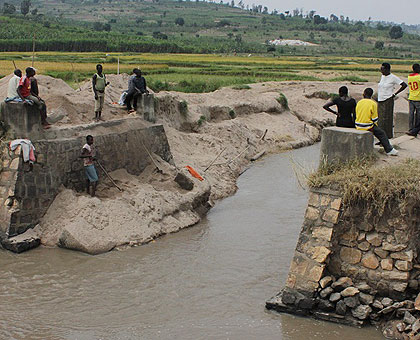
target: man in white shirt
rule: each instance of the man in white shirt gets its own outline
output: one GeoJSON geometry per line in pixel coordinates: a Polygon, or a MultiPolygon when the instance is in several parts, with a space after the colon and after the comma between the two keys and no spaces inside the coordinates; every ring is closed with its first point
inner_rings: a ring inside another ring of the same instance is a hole
{"type": "Polygon", "coordinates": [[[394,98],[407,87],[407,84],[395,75],[391,73],[391,67],[389,63],[383,63],[380,70],[381,70],[382,76],[380,81],[378,85],[378,116],[379,114],[378,126],[383,129],[389,138],[393,138],[393,120],[394,102],[394,98]],[[397,87],[399,89],[394,93],[394,92],[397,87]]]}
{"type": "Polygon", "coordinates": [[[20,98],[17,92],[17,89],[19,85],[19,82],[22,76],[22,73],[20,69],[16,69],[14,72],[14,74],[8,83],[7,101],[10,101],[20,98]]]}

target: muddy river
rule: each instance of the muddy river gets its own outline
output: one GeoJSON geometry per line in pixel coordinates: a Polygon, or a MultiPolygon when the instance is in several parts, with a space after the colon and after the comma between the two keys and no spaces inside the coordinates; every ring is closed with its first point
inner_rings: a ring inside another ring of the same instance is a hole
{"type": "Polygon", "coordinates": [[[294,173],[291,159],[314,168],[320,151],[318,145],[291,152],[272,156],[254,165],[238,179],[239,190],[234,196],[218,202],[203,222],[192,228],[162,238],[145,246],[93,256],[67,250],[41,248],[19,255],[0,250],[0,339],[76,339],[80,340],[109,339],[289,339],[295,340],[320,339],[324,340],[341,339],[363,340],[382,339],[380,332],[373,328],[359,329],[266,311],[264,307],[266,300],[278,292],[284,283],[303,218],[308,193],[299,186],[294,173]]]}

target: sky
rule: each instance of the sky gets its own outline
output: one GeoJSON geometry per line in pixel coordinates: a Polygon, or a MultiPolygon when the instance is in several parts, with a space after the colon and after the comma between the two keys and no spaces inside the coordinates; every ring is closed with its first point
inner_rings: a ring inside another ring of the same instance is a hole
{"type": "Polygon", "coordinates": [[[350,19],[367,21],[371,17],[373,21],[386,21],[398,23],[413,24],[420,24],[420,17],[419,13],[420,3],[416,4],[416,0],[400,0],[396,1],[386,0],[349,0],[345,1],[331,0],[321,0],[317,1],[309,0],[241,0],[246,4],[251,5],[253,4],[266,6],[271,10],[276,9],[280,12],[291,11],[296,8],[303,8],[303,12],[305,13],[311,10],[315,10],[317,14],[328,18],[331,14],[349,16],[350,19]]]}

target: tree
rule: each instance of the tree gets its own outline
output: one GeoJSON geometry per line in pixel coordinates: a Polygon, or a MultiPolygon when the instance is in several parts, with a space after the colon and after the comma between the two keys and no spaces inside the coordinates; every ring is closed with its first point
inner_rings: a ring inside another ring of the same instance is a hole
{"type": "Polygon", "coordinates": [[[315,10],[311,10],[310,12],[309,10],[308,17],[308,18],[312,20],[316,12],[315,10]]]}
{"type": "Polygon", "coordinates": [[[108,23],[107,23],[103,26],[103,30],[108,32],[111,31],[111,25],[108,23]]]}
{"type": "Polygon", "coordinates": [[[326,24],[328,22],[327,19],[318,15],[314,15],[313,21],[314,19],[314,24],[326,24]]]}
{"type": "Polygon", "coordinates": [[[286,18],[286,17],[283,13],[279,13],[281,14],[279,15],[281,20],[285,20],[286,18]]]}
{"type": "Polygon", "coordinates": [[[338,17],[336,15],[332,14],[330,16],[330,21],[334,22],[338,22],[338,17]]]}
{"type": "Polygon", "coordinates": [[[175,19],[175,24],[179,26],[183,26],[185,23],[184,19],[181,17],[179,17],[175,19]]]}
{"type": "Polygon", "coordinates": [[[375,44],[375,48],[377,49],[381,49],[381,51],[384,47],[384,42],[382,41],[376,41],[375,44]]]}
{"type": "Polygon", "coordinates": [[[31,4],[30,0],[23,0],[21,3],[20,8],[21,6],[21,13],[25,16],[29,13],[31,4]]]}
{"type": "Polygon", "coordinates": [[[10,4],[6,2],[3,5],[2,13],[3,12],[5,14],[14,14],[16,11],[16,9],[14,5],[12,4],[10,4]]]}
{"type": "Polygon", "coordinates": [[[393,39],[398,39],[402,37],[403,36],[403,32],[401,26],[395,26],[397,25],[390,27],[389,36],[393,39]]]}

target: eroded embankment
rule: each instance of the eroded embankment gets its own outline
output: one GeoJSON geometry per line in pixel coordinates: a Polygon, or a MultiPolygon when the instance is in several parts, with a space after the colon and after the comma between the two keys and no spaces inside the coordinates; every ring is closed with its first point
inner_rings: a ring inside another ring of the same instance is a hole
{"type": "MultiPolygon", "coordinates": [[[[252,84],[248,90],[222,89],[209,94],[161,93],[155,95],[155,109],[157,122],[164,125],[171,151],[178,169],[190,165],[205,178],[204,184],[196,180],[195,194],[183,192],[173,182],[177,169],[168,167],[166,177],[150,171],[141,178],[125,177],[122,172],[116,173],[117,183],[126,188],[122,194],[106,188],[111,184],[102,179],[97,198],[91,198],[86,195],[65,190],[59,194],[40,224],[42,243],[46,245],[60,245],[94,253],[108,250],[117,246],[142,243],[167,232],[175,231],[198,222],[200,217],[190,208],[184,208],[195,200],[194,195],[219,199],[235,193],[238,176],[256,155],[309,145],[319,139],[320,127],[333,123],[333,117],[320,108],[326,100],[304,95],[309,91],[322,89],[332,93],[339,84],[323,83],[287,83],[252,84]],[[289,103],[290,111],[281,99],[280,91],[285,93],[289,103]],[[214,164],[207,169],[214,159],[214,164]],[[74,245],[77,238],[79,245],[74,245]]],[[[62,128],[73,124],[90,122],[93,103],[91,96],[90,81],[82,85],[80,90],[75,91],[60,80],[39,76],[40,89],[47,102],[52,120],[56,121],[55,125],[62,128]]],[[[111,86],[108,92],[103,116],[107,120],[126,116],[125,111],[112,103],[126,86],[127,75],[119,76],[110,75],[111,86]]],[[[362,86],[350,85],[356,91],[362,92],[362,86]]],[[[114,132],[110,126],[101,133],[114,132]]],[[[5,79],[0,85],[4,87],[5,79]]]]}

